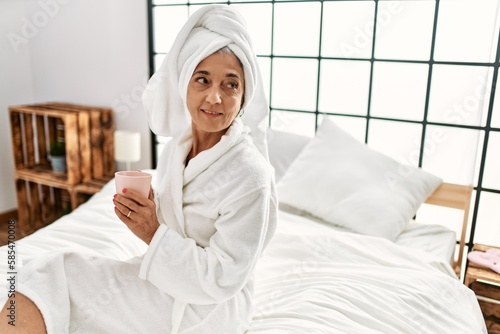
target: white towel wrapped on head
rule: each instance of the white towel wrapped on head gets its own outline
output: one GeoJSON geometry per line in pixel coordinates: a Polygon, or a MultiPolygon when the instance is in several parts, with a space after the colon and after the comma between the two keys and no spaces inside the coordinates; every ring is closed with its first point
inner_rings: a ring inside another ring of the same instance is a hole
{"type": "Polygon", "coordinates": [[[245,99],[243,107],[244,112],[242,118],[244,124],[250,127],[255,145],[267,160],[267,148],[265,138],[265,126],[264,121],[268,114],[269,108],[265,95],[256,56],[253,50],[252,43],[242,16],[228,5],[210,5],[201,8],[191,16],[180,31],[162,65],[149,81],[143,94],[143,104],[148,116],[149,126],[154,133],[161,136],[175,136],[181,134],[191,123],[190,117],[186,103],[186,96],[188,84],[195,69],[202,60],[222,48],[227,46],[239,59],[243,65],[245,80],[245,99]]]}

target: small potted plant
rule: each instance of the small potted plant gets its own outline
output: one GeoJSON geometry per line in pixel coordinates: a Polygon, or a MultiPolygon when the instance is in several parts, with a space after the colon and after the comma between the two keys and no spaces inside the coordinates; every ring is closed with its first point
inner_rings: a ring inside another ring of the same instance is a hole
{"type": "Polygon", "coordinates": [[[58,172],[66,172],[66,154],[65,143],[60,141],[55,141],[50,144],[50,152],[51,164],[53,171],[58,172]]]}

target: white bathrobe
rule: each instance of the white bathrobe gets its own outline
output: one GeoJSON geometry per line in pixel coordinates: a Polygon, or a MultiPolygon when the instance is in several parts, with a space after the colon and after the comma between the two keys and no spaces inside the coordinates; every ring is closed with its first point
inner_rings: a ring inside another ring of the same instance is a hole
{"type": "Polygon", "coordinates": [[[244,333],[250,322],[252,313],[253,269],[275,230],[277,217],[276,195],[272,168],[253,144],[249,131],[237,118],[218,144],[194,157],[185,168],[184,163],[191,146],[190,131],[171,141],[164,151],[159,162],[157,189],[168,189],[155,200],[163,204],[158,208],[161,223],[145,255],[126,262],[117,261],[88,254],[66,253],[53,254],[40,261],[33,261],[27,264],[21,274],[22,280],[17,290],[33,300],[42,312],[49,334],[76,333],[169,333],[173,332],[186,333],[244,333]]]}

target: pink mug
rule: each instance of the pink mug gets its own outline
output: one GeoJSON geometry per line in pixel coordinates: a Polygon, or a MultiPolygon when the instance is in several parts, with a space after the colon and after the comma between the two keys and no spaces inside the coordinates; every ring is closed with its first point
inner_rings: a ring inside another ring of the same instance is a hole
{"type": "Polygon", "coordinates": [[[134,190],[139,192],[146,198],[148,198],[149,194],[152,177],[151,174],[139,171],[120,171],[115,173],[116,192],[120,194],[124,188],[134,190]]]}

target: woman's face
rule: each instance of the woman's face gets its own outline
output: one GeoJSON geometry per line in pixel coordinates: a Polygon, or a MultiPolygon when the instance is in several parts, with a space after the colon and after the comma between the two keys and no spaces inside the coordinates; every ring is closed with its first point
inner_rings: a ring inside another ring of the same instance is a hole
{"type": "Polygon", "coordinates": [[[243,93],[244,95],[244,72],[235,54],[219,52],[211,55],[206,58],[198,64],[188,85],[187,94],[187,104],[193,123],[193,129],[205,132],[220,132],[227,129],[231,124],[241,108],[243,93]]]}

